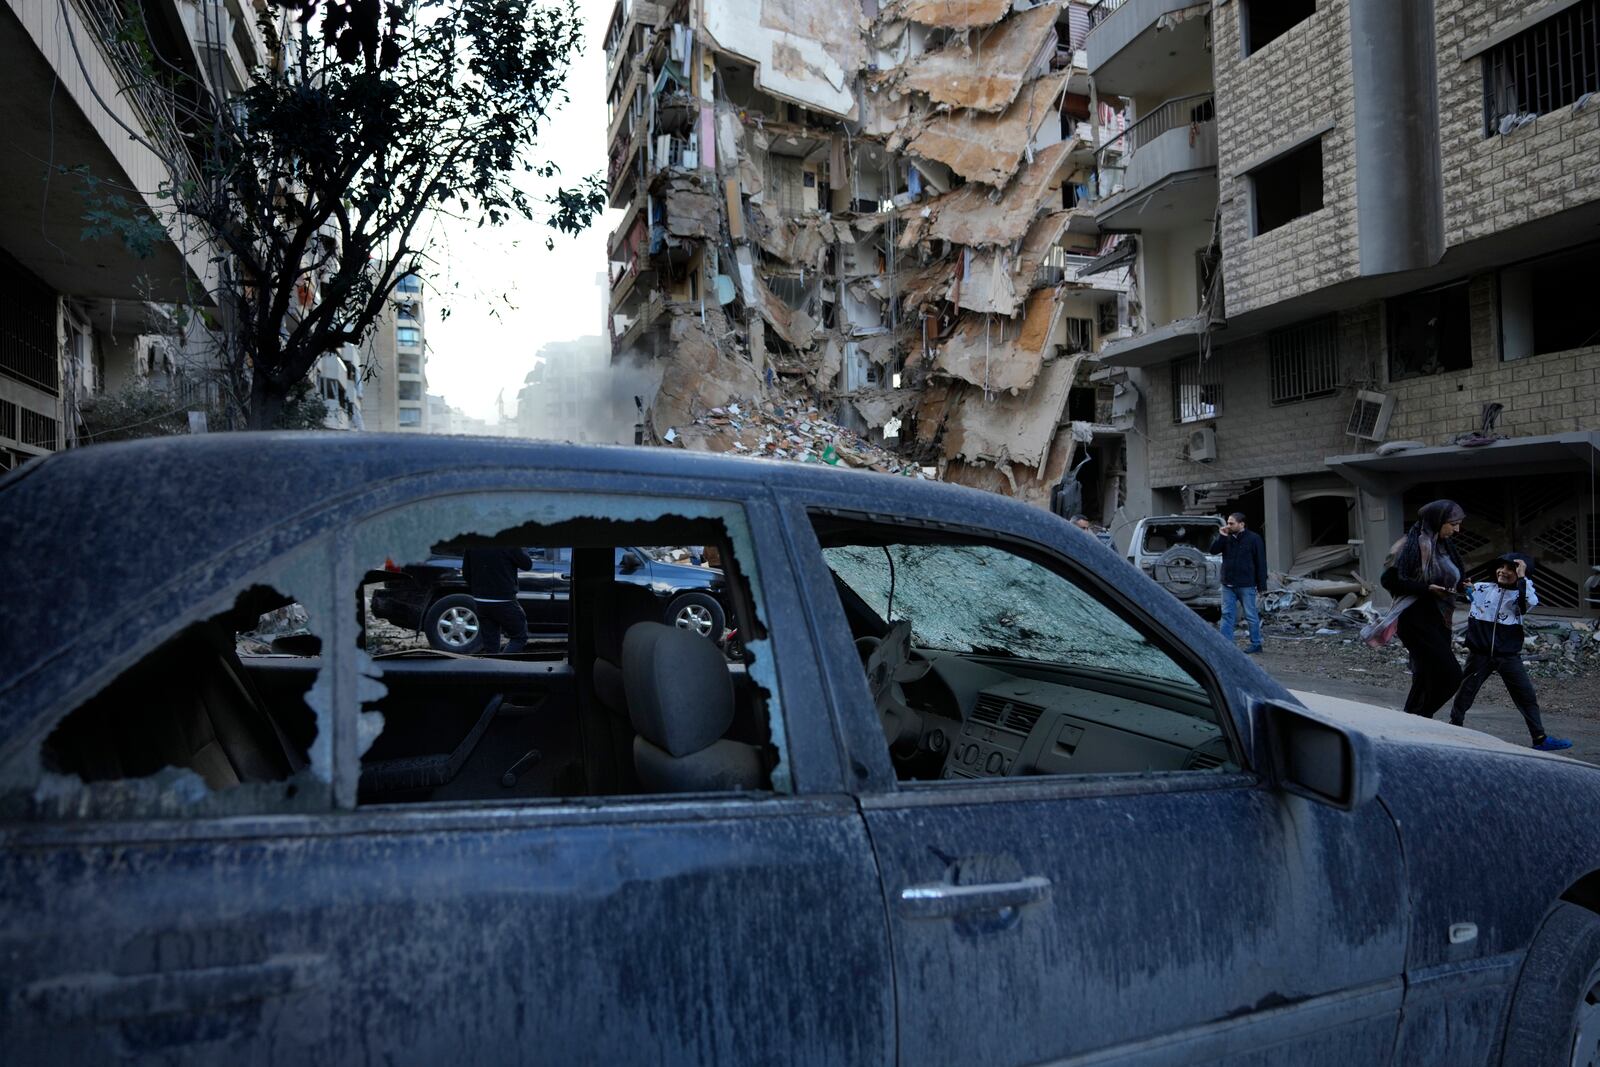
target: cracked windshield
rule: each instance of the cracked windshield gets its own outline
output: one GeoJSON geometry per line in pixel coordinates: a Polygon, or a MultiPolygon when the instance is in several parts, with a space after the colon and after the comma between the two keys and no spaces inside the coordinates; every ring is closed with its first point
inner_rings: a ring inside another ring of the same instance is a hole
{"type": "Polygon", "coordinates": [[[1058,575],[1022,557],[983,545],[893,545],[884,547],[853,546],[824,549],[824,555],[835,574],[885,621],[911,620],[914,644],[927,648],[1006,656],[1148,676],[1201,687],[1166,655],[1126,623],[1058,575]]]}

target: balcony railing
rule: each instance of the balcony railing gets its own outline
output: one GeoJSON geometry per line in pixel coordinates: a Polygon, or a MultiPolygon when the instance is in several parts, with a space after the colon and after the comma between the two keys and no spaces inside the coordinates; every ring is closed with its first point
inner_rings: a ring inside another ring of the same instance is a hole
{"type": "Polygon", "coordinates": [[[1088,16],[1088,25],[1091,30],[1124,4],[1127,0],[1099,0],[1090,10],[1088,16]]]}
{"type": "Polygon", "coordinates": [[[1106,142],[1096,151],[1097,163],[1103,167],[1107,166],[1108,157],[1114,153],[1121,156],[1122,166],[1142,147],[1172,129],[1213,121],[1215,116],[1213,93],[1205,92],[1168,100],[1130,126],[1121,134],[1106,142]]]}

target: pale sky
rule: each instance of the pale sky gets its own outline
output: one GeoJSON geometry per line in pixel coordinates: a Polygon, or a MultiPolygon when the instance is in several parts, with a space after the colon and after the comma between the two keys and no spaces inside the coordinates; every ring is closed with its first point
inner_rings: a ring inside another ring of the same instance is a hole
{"type": "MultiPolygon", "coordinates": [[[[577,239],[558,234],[540,221],[479,228],[451,221],[438,224],[433,252],[441,272],[431,280],[426,322],[428,390],[473,416],[494,420],[496,395],[503,389],[507,416],[515,416],[516,395],[541,345],[602,333],[606,291],[595,279],[606,271],[606,237],[617,224],[621,213],[609,211],[577,239]],[[545,236],[556,236],[555,250],[545,251],[545,236]],[[451,315],[441,320],[440,310],[447,305],[451,315]]],[[[586,49],[572,63],[566,84],[570,99],[550,120],[541,133],[534,158],[555,160],[568,184],[596,171],[604,178],[606,155],[605,57],[603,35],[615,0],[578,0],[585,21],[586,49]]],[[[545,192],[530,183],[530,192],[545,192]]]]}

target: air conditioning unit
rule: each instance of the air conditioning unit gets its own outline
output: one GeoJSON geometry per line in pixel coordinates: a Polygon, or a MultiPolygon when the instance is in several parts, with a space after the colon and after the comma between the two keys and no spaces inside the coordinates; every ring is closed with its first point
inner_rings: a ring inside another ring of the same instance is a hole
{"type": "Polygon", "coordinates": [[[1355,403],[1348,422],[1347,435],[1368,441],[1382,441],[1386,435],[1393,412],[1395,400],[1392,395],[1362,390],[1357,392],[1355,403]]]}
{"type": "Polygon", "coordinates": [[[1217,458],[1215,432],[1214,428],[1206,427],[1200,427],[1191,431],[1188,440],[1188,457],[1191,461],[1200,462],[1212,462],[1217,458]]]}

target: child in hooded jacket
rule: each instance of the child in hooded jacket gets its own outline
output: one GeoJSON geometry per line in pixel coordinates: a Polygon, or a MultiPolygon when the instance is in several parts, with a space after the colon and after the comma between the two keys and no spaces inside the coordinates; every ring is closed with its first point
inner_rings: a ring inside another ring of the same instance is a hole
{"type": "Polygon", "coordinates": [[[1524,639],[1523,616],[1539,602],[1532,580],[1527,577],[1532,561],[1521,553],[1510,553],[1496,561],[1495,581],[1472,583],[1469,592],[1471,603],[1466,632],[1468,658],[1451,713],[1451,723],[1461,726],[1482,684],[1492,672],[1499,674],[1530,732],[1534,748],[1550,752],[1572,747],[1572,741],[1548,735],[1543,727],[1535,690],[1520,656],[1524,639]]]}

